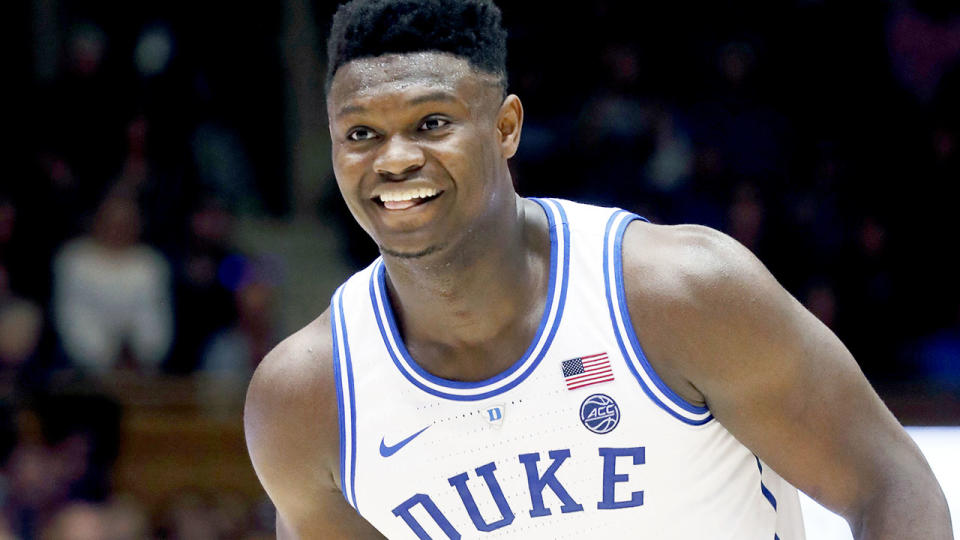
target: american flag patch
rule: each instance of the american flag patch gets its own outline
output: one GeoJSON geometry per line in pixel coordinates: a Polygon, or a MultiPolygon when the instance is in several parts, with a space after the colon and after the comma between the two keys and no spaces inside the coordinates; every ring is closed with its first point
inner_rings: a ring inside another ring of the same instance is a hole
{"type": "Polygon", "coordinates": [[[561,366],[568,390],[572,390],[596,384],[614,380],[608,356],[606,352],[562,361],[561,366]]]}

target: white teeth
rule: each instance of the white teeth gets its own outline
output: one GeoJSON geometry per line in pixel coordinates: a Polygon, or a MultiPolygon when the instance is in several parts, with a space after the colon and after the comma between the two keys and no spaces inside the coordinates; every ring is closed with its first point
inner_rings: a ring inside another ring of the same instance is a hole
{"type": "Polygon", "coordinates": [[[379,199],[383,202],[390,202],[407,201],[419,198],[425,198],[434,196],[438,194],[439,190],[432,188],[418,188],[399,191],[383,193],[379,195],[379,199]]]}

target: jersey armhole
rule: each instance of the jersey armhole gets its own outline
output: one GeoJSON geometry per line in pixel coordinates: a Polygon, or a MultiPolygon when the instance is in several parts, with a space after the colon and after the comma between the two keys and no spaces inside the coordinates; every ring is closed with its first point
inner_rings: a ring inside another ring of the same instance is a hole
{"type": "Polygon", "coordinates": [[[650,364],[641,346],[628,310],[623,276],[622,253],[622,243],[627,226],[635,220],[648,221],[641,217],[619,209],[609,219],[605,229],[603,250],[603,269],[606,299],[616,339],[627,365],[646,395],[659,407],[678,420],[687,424],[697,426],[704,425],[712,420],[713,416],[707,407],[692,404],[674,391],[663,381],[650,364]]]}
{"type": "Polygon", "coordinates": [[[341,489],[346,500],[355,510],[359,511],[356,499],[355,485],[356,451],[356,404],[353,380],[353,372],[346,326],[344,315],[342,294],[347,284],[343,284],[334,294],[330,304],[332,340],[333,364],[337,395],[340,447],[340,475],[341,489]]]}

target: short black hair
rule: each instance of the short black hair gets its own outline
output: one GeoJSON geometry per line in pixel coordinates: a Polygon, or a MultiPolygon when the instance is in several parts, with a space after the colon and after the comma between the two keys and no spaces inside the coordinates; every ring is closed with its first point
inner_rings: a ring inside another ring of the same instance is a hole
{"type": "Polygon", "coordinates": [[[339,7],[334,17],[327,45],[328,59],[326,86],[328,90],[336,71],[345,64],[355,59],[394,53],[407,53],[433,51],[450,53],[465,59],[476,69],[496,75],[505,92],[506,88],[506,46],[507,32],[502,26],[500,9],[490,0],[353,0],[339,7]]]}

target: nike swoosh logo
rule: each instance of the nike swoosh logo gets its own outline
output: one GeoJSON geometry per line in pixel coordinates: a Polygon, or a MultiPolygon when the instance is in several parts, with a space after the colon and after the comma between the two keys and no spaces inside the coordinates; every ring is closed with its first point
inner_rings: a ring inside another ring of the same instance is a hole
{"type": "Polygon", "coordinates": [[[379,449],[381,457],[390,457],[431,426],[431,424],[417,432],[404,439],[395,445],[389,446],[386,444],[384,439],[381,440],[380,449],[379,449]]]}

